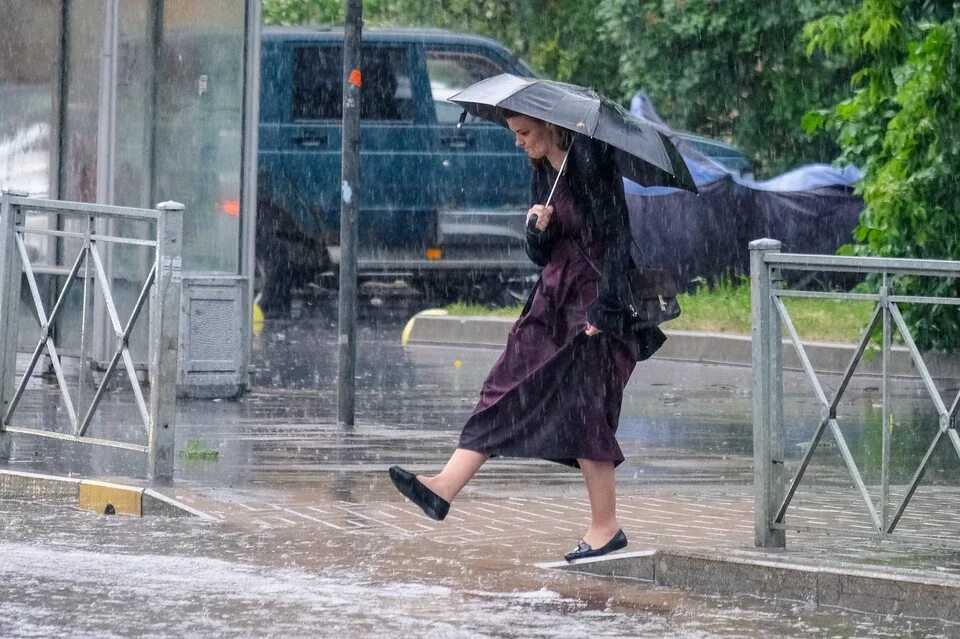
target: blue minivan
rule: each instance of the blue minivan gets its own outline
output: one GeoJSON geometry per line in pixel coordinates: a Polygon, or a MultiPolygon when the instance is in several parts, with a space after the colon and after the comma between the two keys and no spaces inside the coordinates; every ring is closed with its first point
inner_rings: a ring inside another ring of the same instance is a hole
{"type": "MultiPolygon", "coordinates": [[[[361,278],[400,278],[421,286],[485,282],[508,291],[510,281],[528,281],[535,268],[523,251],[523,223],[528,206],[530,165],[524,153],[515,148],[513,134],[499,126],[471,118],[458,128],[461,109],[446,98],[475,82],[505,72],[532,77],[531,70],[499,44],[483,37],[426,29],[370,29],[363,32],[361,108],[361,178],[358,263],[361,278]]],[[[339,257],[343,29],[330,28],[265,28],[262,33],[257,268],[261,279],[261,304],[265,311],[286,312],[293,292],[335,267],[339,257]]]]}

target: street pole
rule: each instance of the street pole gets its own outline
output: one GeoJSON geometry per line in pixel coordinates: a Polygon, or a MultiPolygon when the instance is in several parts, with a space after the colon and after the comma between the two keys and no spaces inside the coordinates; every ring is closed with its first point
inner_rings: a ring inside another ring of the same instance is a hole
{"type": "Polygon", "coordinates": [[[342,130],[342,164],[340,246],[338,365],[338,425],[353,426],[355,418],[356,328],[357,302],[357,223],[360,195],[359,171],[360,113],[361,91],[360,49],[362,29],[362,0],[346,0],[344,48],[342,130]]]}

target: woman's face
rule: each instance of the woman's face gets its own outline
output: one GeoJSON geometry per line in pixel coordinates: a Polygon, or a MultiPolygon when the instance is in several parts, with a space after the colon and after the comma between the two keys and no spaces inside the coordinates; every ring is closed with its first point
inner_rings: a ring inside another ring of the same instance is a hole
{"type": "Polygon", "coordinates": [[[557,148],[551,128],[544,121],[522,115],[507,118],[508,126],[515,135],[515,142],[516,146],[526,151],[531,160],[544,158],[552,149],[557,148]]]}

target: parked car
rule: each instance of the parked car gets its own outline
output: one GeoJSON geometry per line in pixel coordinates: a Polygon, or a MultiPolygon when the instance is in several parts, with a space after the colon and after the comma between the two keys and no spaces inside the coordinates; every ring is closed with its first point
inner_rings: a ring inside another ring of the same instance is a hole
{"type": "MultiPolygon", "coordinates": [[[[461,108],[446,99],[477,81],[505,72],[533,78],[533,72],[496,41],[477,36],[432,29],[365,29],[361,54],[361,174],[358,263],[360,280],[401,279],[419,289],[503,302],[522,300],[538,273],[523,251],[525,213],[528,209],[530,166],[525,154],[515,147],[513,135],[503,127],[470,117],[458,128],[461,108]]],[[[288,311],[293,293],[336,269],[339,258],[343,37],[343,28],[267,27],[262,32],[257,251],[262,308],[279,315],[288,311]]],[[[729,145],[688,134],[684,141],[738,173],[749,171],[749,160],[729,145]]]]}
{"type": "MultiPolygon", "coordinates": [[[[498,43],[481,37],[436,30],[412,29],[365,29],[361,57],[361,177],[358,262],[360,278],[403,278],[417,286],[437,288],[467,282],[503,290],[505,281],[526,279],[537,271],[523,251],[523,224],[529,197],[529,164],[507,129],[472,118],[457,128],[461,109],[445,98],[478,81],[505,71],[530,77],[533,72],[498,43]]],[[[262,40],[257,253],[262,284],[262,306],[283,313],[289,306],[292,292],[335,266],[339,256],[343,29],[326,28],[264,28],[262,40]]]]}

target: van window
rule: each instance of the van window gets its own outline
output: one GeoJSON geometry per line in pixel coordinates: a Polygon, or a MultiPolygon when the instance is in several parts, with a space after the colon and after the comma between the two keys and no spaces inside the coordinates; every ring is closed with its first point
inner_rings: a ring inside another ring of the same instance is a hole
{"type": "MultiPolygon", "coordinates": [[[[342,47],[297,47],[293,53],[293,121],[311,121],[337,119],[342,118],[342,47]]],[[[361,56],[362,85],[361,90],[361,120],[400,121],[413,120],[413,106],[408,58],[406,48],[375,48],[371,47],[362,49],[361,56]]]]}
{"type": "Polygon", "coordinates": [[[498,74],[502,72],[502,67],[490,59],[480,55],[463,52],[427,51],[427,66],[430,84],[438,122],[444,124],[457,123],[463,108],[447,100],[451,96],[463,89],[479,81],[498,74]]]}

